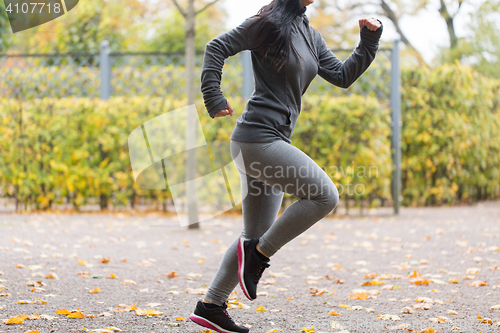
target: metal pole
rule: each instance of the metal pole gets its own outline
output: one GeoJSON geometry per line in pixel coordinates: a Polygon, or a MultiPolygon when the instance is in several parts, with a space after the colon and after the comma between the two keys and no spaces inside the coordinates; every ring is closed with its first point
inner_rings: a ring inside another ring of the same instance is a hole
{"type": "Polygon", "coordinates": [[[251,95],[254,89],[253,71],[252,66],[251,55],[251,51],[245,49],[242,53],[243,77],[242,96],[245,98],[250,98],[251,95]]]}
{"type": "Polygon", "coordinates": [[[399,40],[395,39],[391,55],[391,88],[390,101],[392,112],[392,119],[391,126],[392,130],[391,147],[393,166],[391,190],[394,204],[394,210],[395,214],[399,214],[400,207],[402,199],[401,192],[401,124],[401,93],[400,89],[401,85],[400,57],[399,44],[399,40]]]}
{"type": "MultiPolygon", "coordinates": [[[[186,194],[188,213],[188,229],[199,229],[199,224],[197,183],[193,180],[196,178],[197,162],[196,150],[191,147],[195,147],[197,140],[197,123],[198,119],[195,117],[187,117],[186,136],[186,144],[191,148],[187,151],[186,168],[186,194]]],[[[189,107],[194,106],[195,102],[194,77],[195,69],[195,19],[194,0],[189,0],[186,21],[186,30],[185,34],[186,42],[185,62],[186,84],[186,94],[189,107]]]]}
{"type": "Polygon", "coordinates": [[[100,86],[100,97],[102,100],[106,100],[110,98],[112,93],[111,78],[111,63],[110,56],[109,43],[107,40],[103,40],[100,45],[101,46],[100,53],[100,79],[101,77],[100,86]]]}

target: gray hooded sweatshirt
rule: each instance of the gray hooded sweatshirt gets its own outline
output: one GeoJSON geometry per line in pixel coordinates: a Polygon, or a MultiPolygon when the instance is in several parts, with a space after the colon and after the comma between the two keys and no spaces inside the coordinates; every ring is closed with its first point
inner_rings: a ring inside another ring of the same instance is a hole
{"type": "Polygon", "coordinates": [[[279,72],[268,62],[273,56],[272,49],[263,63],[261,53],[254,51],[255,45],[254,29],[247,29],[250,23],[257,19],[257,15],[251,16],[235,28],[213,39],[206,45],[201,75],[201,88],[205,105],[210,117],[227,108],[227,101],[220,87],[223,66],[225,59],[243,50],[250,50],[254,75],[255,89],[238,119],[234,130],[231,136],[231,140],[250,142],[270,142],[281,139],[289,143],[301,110],[301,97],[306,91],[312,80],[318,75],[333,85],[343,88],[348,88],[365,72],[375,57],[383,27],[373,31],[363,27],[360,32],[360,42],[351,55],[343,62],[338,59],[328,47],[319,32],[310,26],[307,15],[297,15],[292,25],[292,43],[301,57],[299,66],[298,60],[294,52],[290,52],[290,59],[279,72]],[[249,30],[249,36],[245,35],[249,30]]]}

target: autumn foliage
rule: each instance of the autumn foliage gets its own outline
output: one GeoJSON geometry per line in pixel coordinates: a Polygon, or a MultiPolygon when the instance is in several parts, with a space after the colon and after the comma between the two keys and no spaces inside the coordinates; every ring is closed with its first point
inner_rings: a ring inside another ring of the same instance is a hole
{"type": "MultiPolygon", "coordinates": [[[[0,99],[0,184],[3,190],[1,195],[15,199],[19,210],[29,206],[41,209],[52,207],[55,203],[69,203],[76,209],[88,203],[98,203],[102,209],[122,205],[134,206],[140,201],[163,203],[170,197],[169,191],[141,189],[133,180],[127,144],[128,136],[132,130],[149,120],[168,111],[184,107],[184,101],[173,94],[165,98],[143,97],[116,97],[106,101],[84,98],[39,99],[22,101],[11,99],[0,99]]],[[[403,70],[402,111],[402,158],[403,196],[405,205],[432,205],[475,201],[500,197],[500,112],[500,82],[486,78],[460,64],[448,64],[431,70],[415,68],[403,70]]],[[[291,141],[315,160],[327,172],[338,187],[342,198],[364,199],[372,208],[392,201],[390,190],[392,166],[390,147],[390,109],[387,102],[364,96],[333,97],[327,92],[316,94],[311,92],[304,95],[300,118],[291,141]]],[[[246,100],[230,96],[236,115],[217,120],[209,119],[202,101],[198,100],[197,107],[207,142],[218,141],[228,142],[238,116],[245,106],[246,100]]]]}

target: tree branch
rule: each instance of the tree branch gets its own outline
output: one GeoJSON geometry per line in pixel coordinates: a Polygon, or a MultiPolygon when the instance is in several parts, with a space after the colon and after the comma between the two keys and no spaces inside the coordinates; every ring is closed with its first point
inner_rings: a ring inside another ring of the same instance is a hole
{"type": "Polygon", "coordinates": [[[381,5],[382,9],[385,13],[385,16],[391,20],[400,36],[402,41],[411,49],[413,50],[413,52],[416,56],[420,63],[426,65],[427,67],[427,64],[421,55],[406,37],[401,28],[399,24],[399,19],[396,14],[385,1],[386,0],[381,0],[381,5]]]}
{"type": "Polygon", "coordinates": [[[450,16],[445,3],[444,0],[440,0],[440,4],[441,6],[439,10],[440,13],[443,18],[444,18],[447,22],[450,17],[450,16]]]}
{"type": "Polygon", "coordinates": [[[180,6],[177,2],[176,0],[172,0],[177,8],[184,18],[187,18],[187,15],[180,6]]]}
{"type": "Polygon", "coordinates": [[[202,12],[210,6],[214,4],[220,0],[213,0],[213,1],[207,4],[202,8],[199,10],[195,11],[195,17],[198,14],[202,12]]]}
{"type": "Polygon", "coordinates": [[[454,19],[459,12],[461,8],[463,3],[464,3],[464,0],[458,0],[458,7],[456,12],[453,16],[454,19]]]}
{"type": "Polygon", "coordinates": [[[458,38],[457,38],[454,26],[454,16],[450,15],[445,3],[444,0],[440,0],[440,4],[441,6],[439,10],[439,12],[445,21],[447,26],[448,34],[449,32],[450,44],[450,49],[454,49],[458,44],[458,38]]]}

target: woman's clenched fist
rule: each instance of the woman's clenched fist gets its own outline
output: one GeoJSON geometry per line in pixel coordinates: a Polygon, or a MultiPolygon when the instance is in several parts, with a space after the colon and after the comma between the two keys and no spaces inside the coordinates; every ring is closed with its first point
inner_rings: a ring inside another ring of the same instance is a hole
{"type": "Polygon", "coordinates": [[[373,31],[376,31],[381,25],[381,24],[377,19],[373,18],[368,18],[370,19],[360,19],[359,22],[359,26],[361,30],[365,25],[369,30],[373,31]]]}

